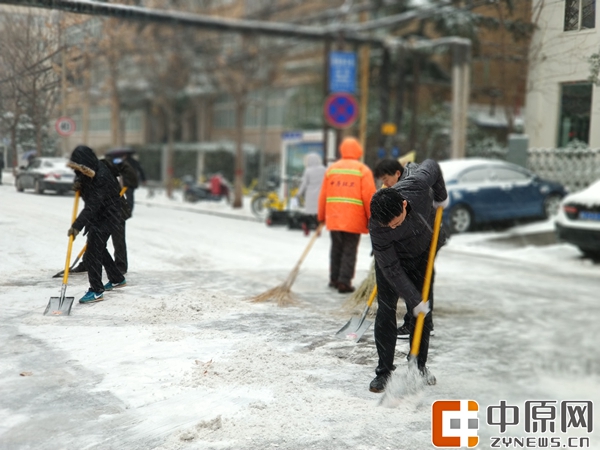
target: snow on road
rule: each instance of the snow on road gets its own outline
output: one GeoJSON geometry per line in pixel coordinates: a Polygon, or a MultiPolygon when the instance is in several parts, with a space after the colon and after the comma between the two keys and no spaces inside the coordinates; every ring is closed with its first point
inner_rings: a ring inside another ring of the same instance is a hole
{"type": "MultiPolygon", "coordinates": [[[[490,238],[503,238],[516,231],[477,233],[454,238],[440,254],[436,270],[435,336],[431,346],[429,366],[439,383],[402,400],[395,408],[379,407],[379,396],[368,391],[377,358],[371,329],[359,344],[332,337],[351,316],[342,306],[346,297],[327,288],[329,239],[325,232],[307,256],[293,289],[300,303],[283,309],[272,303],[252,304],[246,299],[284,281],[309,241],[301,233],[254,222],[247,208],[235,212],[223,203],[189,204],[165,198],[160,192],[151,198],[140,188],[133,217],[127,224],[130,269],[127,288],[105,294],[105,301],[91,305],[75,304],[70,318],[43,317],[48,298],[59,293],[61,280],[50,277],[64,266],[72,197],[18,193],[10,185],[0,186],[0,336],[4,344],[0,352],[0,449],[30,449],[92,448],[97,449],[424,449],[431,448],[431,402],[440,399],[475,399],[482,408],[505,400],[522,406],[525,400],[600,399],[600,358],[598,353],[600,306],[598,298],[600,267],[582,258],[570,246],[520,247],[489,245],[490,238]]],[[[368,236],[362,236],[355,285],[365,278],[371,262],[368,236]]],[[[88,288],[86,275],[72,274],[67,292],[77,300],[88,288]]],[[[398,341],[396,370],[406,371],[407,343],[398,341]]],[[[496,429],[480,424],[481,448],[488,448],[496,429]]],[[[521,233],[549,231],[551,224],[525,226],[521,233]]],[[[591,448],[600,448],[600,438],[594,433],[591,448]]],[[[84,242],[79,236],[73,249],[78,252],[84,242]]],[[[513,434],[523,433],[521,423],[513,434]]]]}

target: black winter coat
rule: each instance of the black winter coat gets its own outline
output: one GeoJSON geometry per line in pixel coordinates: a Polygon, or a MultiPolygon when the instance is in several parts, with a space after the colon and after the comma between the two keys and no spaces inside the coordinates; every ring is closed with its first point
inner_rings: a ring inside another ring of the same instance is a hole
{"type": "MultiPolygon", "coordinates": [[[[369,229],[375,259],[378,266],[398,296],[404,298],[409,309],[414,308],[421,300],[421,294],[407,276],[402,266],[402,260],[417,258],[429,250],[435,218],[435,210],[432,205],[433,201],[440,202],[444,201],[448,196],[440,167],[434,160],[425,160],[421,165],[411,164],[398,182],[390,189],[396,189],[408,202],[407,215],[403,223],[395,229],[382,225],[371,219],[369,229]]],[[[438,242],[438,249],[446,242],[446,234],[442,227],[438,242]]]]}
{"type": "Polygon", "coordinates": [[[118,229],[121,220],[120,187],[117,180],[105,164],[101,164],[92,150],[88,147],[79,146],[73,151],[68,165],[76,171],[76,178],[80,185],[80,194],[85,203],[84,208],[73,223],[73,227],[79,230],[86,228],[86,233],[91,229],[111,233],[118,229]]]}

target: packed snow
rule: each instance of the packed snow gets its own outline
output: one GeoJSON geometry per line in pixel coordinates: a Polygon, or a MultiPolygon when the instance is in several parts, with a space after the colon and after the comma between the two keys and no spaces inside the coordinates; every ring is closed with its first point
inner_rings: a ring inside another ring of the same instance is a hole
{"type": "MultiPolygon", "coordinates": [[[[163,190],[138,189],[133,217],[126,223],[130,267],[125,288],[105,293],[105,301],[86,306],[76,303],[88,288],[86,274],[71,274],[66,295],[76,297],[71,317],[49,317],[42,314],[50,297],[59,295],[62,279],[51,276],[64,268],[73,196],[18,194],[7,175],[0,187],[0,337],[0,449],[373,449],[431,449],[431,404],[439,399],[472,399],[480,404],[480,448],[490,448],[490,437],[498,434],[497,428],[485,424],[485,408],[505,400],[522,408],[526,400],[591,400],[600,405],[599,303],[600,265],[583,258],[575,247],[558,243],[535,244],[538,236],[552,236],[552,221],[456,236],[440,252],[436,265],[434,335],[430,348],[429,367],[439,382],[382,405],[382,395],[367,391],[378,361],[371,327],[359,343],[333,336],[353,316],[365,307],[346,308],[347,296],[327,288],[329,236],[323,232],[304,261],[292,290],[298,302],[290,307],[251,302],[247,299],[284,282],[310,240],[299,231],[267,226],[252,217],[247,197],[242,210],[234,210],[224,202],[183,203],[179,191],[169,200],[163,190]]],[[[362,236],[354,285],[365,279],[372,261],[368,236],[362,236]]],[[[407,372],[408,342],[399,340],[396,352],[397,375],[407,372]]],[[[524,436],[522,421],[506,435],[524,436]]],[[[598,431],[592,432],[590,448],[600,448],[598,431]]],[[[77,254],[85,242],[81,235],[75,240],[73,255],[77,254]]],[[[571,435],[586,435],[582,430],[573,430],[571,435]]]]}

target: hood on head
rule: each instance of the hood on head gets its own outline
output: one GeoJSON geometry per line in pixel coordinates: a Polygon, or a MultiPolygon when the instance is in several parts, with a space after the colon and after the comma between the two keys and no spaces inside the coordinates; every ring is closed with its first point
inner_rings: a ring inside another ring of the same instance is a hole
{"type": "Polygon", "coordinates": [[[346,137],[342,142],[340,146],[340,152],[343,159],[352,159],[359,160],[363,153],[363,150],[361,145],[358,140],[352,137],[346,137]]]}
{"type": "Polygon", "coordinates": [[[308,153],[305,158],[305,166],[308,167],[316,167],[322,165],[322,159],[320,155],[316,153],[308,153]]]}
{"type": "Polygon", "coordinates": [[[74,170],[79,171],[88,177],[93,178],[98,168],[99,161],[92,149],[86,146],[80,145],[75,148],[71,155],[70,160],[66,165],[74,170]]]}

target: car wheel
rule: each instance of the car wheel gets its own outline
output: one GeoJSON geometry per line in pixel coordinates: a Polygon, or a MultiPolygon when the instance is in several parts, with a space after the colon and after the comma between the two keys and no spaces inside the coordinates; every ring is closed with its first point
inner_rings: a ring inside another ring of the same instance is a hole
{"type": "Polygon", "coordinates": [[[465,206],[461,205],[457,205],[451,209],[449,217],[450,229],[452,233],[463,233],[469,230],[472,226],[473,219],[472,212],[465,206]]]}
{"type": "Polygon", "coordinates": [[[23,192],[24,190],[24,188],[22,186],[21,180],[18,178],[17,177],[16,184],[16,190],[19,192],[23,192]]]}
{"type": "Polygon", "coordinates": [[[37,194],[43,194],[44,192],[44,190],[39,180],[36,180],[34,185],[34,189],[37,194]]]}
{"type": "Polygon", "coordinates": [[[562,197],[556,194],[550,194],[545,198],[544,203],[544,214],[547,219],[556,216],[559,210],[562,197]]]}

